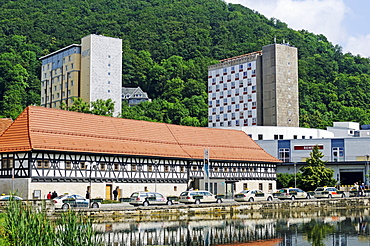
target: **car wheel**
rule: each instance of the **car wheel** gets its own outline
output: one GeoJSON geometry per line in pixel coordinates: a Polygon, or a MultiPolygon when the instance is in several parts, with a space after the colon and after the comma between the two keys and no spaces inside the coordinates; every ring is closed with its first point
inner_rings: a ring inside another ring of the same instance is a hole
{"type": "Polygon", "coordinates": [[[291,200],[295,200],[295,196],[293,196],[292,195],[291,200]]]}
{"type": "Polygon", "coordinates": [[[168,204],[169,206],[174,204],[173,203],[171,200],[168,200],[167,202],[167,206],[168,204]]]}
{"type": "Polygon", "coordinates": [[[143,206],[147,207],[148,205],[149,207],[149,202],[148,201],[144,201],[143,204],[143,206]]]}
{"type": "Polygon", "coordinates": [[[254,202],[254,198],[251,197],[251,199],[250,197],[248,201],[250,202],[254,202]]]}
{"type": "Polygon", "coordinates": [[[69,209],[69,205],[65,203],[64,203],[61,208],[64,210],[68,210],[69,209]]]}
{"type": "Polygon", "coordinates": [[[200,200],[198,198],[196,201],[195,199],[195,204],[200,204],[200,200]]]}
{"type": "Polygon", "coordinates": [[[217,199],[217,201],[216,202],[220,204],[221,202],[222,204],[222,200],[221,199],[217,199]]]}
{"type": "Polygon", "coordinates": [[[332,195],[330,193],[328,196],[328,199],[331,199],[332,197],[332,195]]]}
{"type": "Polygon", "coordinates": [[[269,196],[267,199],[267,201],[272,201],[272,197],[269,196]]]}
{"type": "Polygon", "coordinates": [[[94,203],[90,206],[93,208],[99,208],[99,204],[98,203],[94,203]]]}

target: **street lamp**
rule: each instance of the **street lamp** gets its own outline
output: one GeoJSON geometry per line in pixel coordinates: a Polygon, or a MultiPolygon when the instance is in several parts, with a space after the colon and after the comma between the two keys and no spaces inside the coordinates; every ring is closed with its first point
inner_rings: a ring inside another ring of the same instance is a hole
{"type": "Polygon", "coordinates": [[[158,166],[159,160],[155,160],[154,162],[155,174],[155,192],[157,192],[157,176],[158,166]]]}
{"type": "Polygon", "coordinates": [[[92,192],[92,168],[96,169],[95,168],[96,166],[96,162],[92,162],[90,165],[90,170],[89,183],[90,181],[89,192],[88,190],[89,194],[89,207],[91,206],[92,192]]]}
{"type": "Polygon", "coordinates": [[[296,162],[294,162],[294,188],[296,188],[296,162]]]}
{"type": "Polygon", "coordinates": [[[369,184],[369,176],[368,178],[369,174],[369,155],[366,155],[366,159],[365,174],[365,178],[366,182],[365,182],[368,187],[369,184]]]}

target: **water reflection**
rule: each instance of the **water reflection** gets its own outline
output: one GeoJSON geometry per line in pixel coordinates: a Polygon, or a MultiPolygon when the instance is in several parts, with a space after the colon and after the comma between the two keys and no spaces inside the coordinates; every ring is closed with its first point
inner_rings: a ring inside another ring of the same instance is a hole
{"type": "Polygon", "coordinates": [[[340,210],[330,212],[326,211],[278,213],[263,214],[257,213],[233,214],[223,214],[219,216],[208,217],[200,215],[177,217],[155,218],[136,218],[126,221],[111,223],[95,223],[95,227],[100,231],[108,245],[121,246],[167,245],[186,246],[195,246],[199,245],[206,246],[236,245],[291,246],[302,246],[309,245],[318,246],[331,245],[336,246],[365,245],[370,246],[369,225],[370,218],[368,210],[340,210]]]}

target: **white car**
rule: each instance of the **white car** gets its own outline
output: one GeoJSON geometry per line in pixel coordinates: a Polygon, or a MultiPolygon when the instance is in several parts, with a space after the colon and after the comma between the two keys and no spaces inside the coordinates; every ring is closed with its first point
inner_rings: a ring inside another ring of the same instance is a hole
{"type": "Polygon", "coordinates": [[[153,192],[137,191],[139,192],[135,192],[130,196],[130,200],[129,204],[136,206],[143,205],[143,206],[156,205],[171,205],[177,201],[173,200],[170,200],[167,198],[162,194],[158,192],[153,192]]]}
{"type": "Polygon", "coordinates": [[[327,199],[334,198],[344,198],[345,196],[345,195],[344,191],[340,191],[338,190],[334,187],[317,187],[314,192],[314,197],[317,198],[329,198],[327,199]]]}
{"type": "Polygon", "coordinates": [[[220,196],[214,195],[210,192],[205,190],[196,190],[192,191],[185,191],[180,194],[179,201],[181,203],[192,203],[196,204],[205,203],[222,203],[222,199],[220,196]]]}
{"type": "Polygon", "coordinates": [[[244,190],[234,195],[234,200],[240,202],[244,202],[249,201],[247,202],[262,201],[272,201],[273,199],[273,195],[271,194],[264,193],[264,192],[260,190],[255,189],[253,190],[244,190]]]}
{"type": "Polygon", "coordinates": [[[310,199],[310,195],[304,191],[298,188],[283,188],[281,189],[275,193],[273,194],[279,199],[288,199],[292,200],[299,199],[310,199]]]}
{"type": "MultiPolygon", "coordinates": [[[[72,207],[89,207],[90,200],[80,195],[62,195],[55,198],[53,199],[55,208],[60,209],[68,209],[72,207]]],[[[101,203],[92,199],[91,202],[90,207],[93,208],[99,208],[101,205],[101,203]]]]}

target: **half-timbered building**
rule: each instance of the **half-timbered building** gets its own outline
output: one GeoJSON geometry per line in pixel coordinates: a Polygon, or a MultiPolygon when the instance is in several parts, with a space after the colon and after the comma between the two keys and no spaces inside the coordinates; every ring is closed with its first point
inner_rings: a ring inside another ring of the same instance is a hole
{"type": "Polygon", "coordinates": [[[48,192],[85,194],[88,189],[92,196],[111,199],[113,189],[118,189],[120,197],[128,197],[133,191],[144,190],[157,191],[167,195],[178,195],[190,186],[195,189],[207,189],[213,192],[231,195],[236,191],[246,188],[258,188],[269,192],[276,188],[276,163],[280,161],[266,152],[243,131],[182,126],[94,115],[34,106],[28,106],[0,137],[0,156],[1,160],[0,179],[0,192],[7,193],[13,191],[25,198],[44,198],[48,192]]]}

